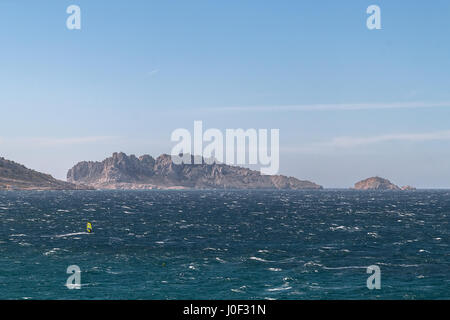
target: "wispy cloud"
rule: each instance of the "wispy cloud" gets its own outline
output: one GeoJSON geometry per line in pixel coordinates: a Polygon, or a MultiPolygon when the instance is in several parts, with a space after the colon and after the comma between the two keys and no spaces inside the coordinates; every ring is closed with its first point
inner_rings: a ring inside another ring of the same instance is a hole
{"type": "Polygon", "coordinates": [[[159,73],[159,69],[154,69],[150,71],[147,73],[148,74],[146,75],[151,77],[157,75],[159,73]]]}
{"type": "Polygon", "coordinates": [[[450,130],[440,131],[424,133],[410,133],[388,134],[360,137],[343,136],[339,137],[333,137],[330,141],[320,142],[298,147],[299,148],[291,147],[283,149],[283,151],[301,153],[310,153],[331,152],[337,149],[347,149],[381,143],[388,142],[400,142],[404,141],[411,142],[417,142],[450,140],[450,130]]]}
{"type": "Polygon", "coordinates": [[[336,147],[353,147],[357,146],[373,144],[378,143],[396,141],[402,141],[419,142],[437,140],[450,140],[450,130],[444,131],[425,133],[414,133],[392,134],[388,134],[375,136],[365,137],[339,137],[333,138],[329,145],[336,147]]]}
{"type": "Polygon", "coordinates": [[[69,137],[65,138],[45,137],[28,137],[6,138],[0,138],[0,144],[23,144],[37,146],[50,147],[72,145],[97,143],[111,141],[118,139],[118,137],[112,136],[88,136],[86,137],[69,137]]]}
{"type": "Polygon", "coordinates": [[[267,112],[282,111],[286,112],[305,111],[341,111],[364,110],[396,109],[428,108],[441,108],[450,107],[450,101],[433,102],[417,101],[415,102],[403,102],[381,103],[351,103],[329,104],[316,104],[294,105],[283,105],[261,106],[240,106],[230,107],[214,108],[206,109],[209,111],[238,112],[267,112]]]}

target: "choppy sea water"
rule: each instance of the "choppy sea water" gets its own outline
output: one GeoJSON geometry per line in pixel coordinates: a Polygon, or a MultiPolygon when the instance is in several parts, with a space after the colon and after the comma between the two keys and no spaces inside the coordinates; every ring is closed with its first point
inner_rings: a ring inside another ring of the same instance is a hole
{"type": "Polygon", "coordinates": [[[329,191],[107,191],[28,192],[0,192],[0,299],[450,299],[450,191],[385,192],[329,191]],[[65,285],[69,275],[65,271],[72,264],[81,268],[81,290],[69,290],[65,285]],[[369,290],[366,285],[369,265],[378,265],[381,271],[381,290],[369,290]],[[92,222],[94,233],[86,233],[86,222],[92,222]]]}

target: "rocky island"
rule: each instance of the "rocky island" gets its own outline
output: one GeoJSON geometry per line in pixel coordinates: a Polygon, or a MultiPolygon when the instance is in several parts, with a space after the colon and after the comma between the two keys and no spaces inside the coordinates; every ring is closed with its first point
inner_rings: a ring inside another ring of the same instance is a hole
{"type": "Polygon", "coordinates": [[[101,162],[80,162],[68,171],[67,178],[70,183],[87,185],[97,189],[281,189],[290,190],[313,189],[322,189],[322,186],[309,181],[304,181],[291,177],[279,175],[269,176],[260,174],[260,172],[245,168],[218,163],[208,164],[202,159],[201,164],[174,164],[170,155],[164,154],[155,159],[148,155],[138,157],[120,152],[115,154],[101,162]]]}
{"type": "Polygon", "coordinates": [[[78,185],[58,180],[47,174],[42,173],[29,169],[22,165],[12,161],[4,159],[2,156],[0,159],[0,190],[67,190],[88,189],[92,188],[81,185],[78,185]]]}
{"type": "Polygon", "coordinates": [[[367,179],[357,182],[354,187],[355,190],[389,190],[393,191],[398,190],[408,191],[415,190],[415,188],[408,186],[400,187],[394,184],[388,180],[380,177],[372,177],[367,179]]]}
{"type": "MultiPolygon", "coordinates": [[[[84,161],[77,164],[67,172],[67,182],[55,179],[50,175],[33,170],[13,161],[0,157],[0,190],[78,190],[111,189],[127,190],[138,189],[267,189],[292,190],[314,190],[323,189],[323,187],[312,182],[281,175],[262,175],[259,171],[215,162],[209,165],[203,158],[199,164],[175,164],[170,155],[164,154],[156,158],[146,155],[139,157],[119,152],[100,162],[84,161]]],[[[417,190],[410,186],[399,187],[387,179],[376,176],[355,183],[354,190],[409,191],[417,190]]],[[[195,157],[191,156],[192,163],[195,157]]]]}

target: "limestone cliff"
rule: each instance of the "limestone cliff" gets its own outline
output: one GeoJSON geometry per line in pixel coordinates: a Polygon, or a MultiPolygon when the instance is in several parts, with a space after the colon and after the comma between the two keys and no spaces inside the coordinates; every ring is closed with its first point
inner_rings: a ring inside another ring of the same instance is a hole
{"type": "Polygon", "coordinates": [[[280,175],[270,176],[261,175],[259,172],[245,168],[217,163],[207,164],[203,160],[202,164],[177,164],[173,163],[170,155],[164,154],[155,159],[148,155],[137,157],[133,155],[129,156],[123,153],[116,153],[101,162],[80,162],[70,169],[67,175],[67,181],[77,184],[85,184],[100,189],[289,189],[293,190],[304,189],[322,189],[322,187],[314,183],[280,175]]]}

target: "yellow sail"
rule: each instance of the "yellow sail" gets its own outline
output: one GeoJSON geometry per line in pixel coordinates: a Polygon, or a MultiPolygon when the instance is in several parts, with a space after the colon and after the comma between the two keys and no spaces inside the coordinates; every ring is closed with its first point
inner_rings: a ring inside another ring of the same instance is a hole
{"type": "Polygon", "coordinates": [[[89,221],[87,224],[87,232],[90,233],[93,231],[92,225],[89,221]]]}

